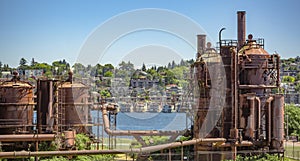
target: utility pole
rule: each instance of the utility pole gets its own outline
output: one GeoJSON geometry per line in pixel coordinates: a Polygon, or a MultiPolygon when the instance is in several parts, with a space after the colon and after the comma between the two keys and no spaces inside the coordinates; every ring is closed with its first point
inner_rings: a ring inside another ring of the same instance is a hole
{"type": "Polygon", "coordinates": [[[287,113],[286,115],[286,141],[290,140],[289,139],[288,134],[288,127],[289,121],[287,113]]]}

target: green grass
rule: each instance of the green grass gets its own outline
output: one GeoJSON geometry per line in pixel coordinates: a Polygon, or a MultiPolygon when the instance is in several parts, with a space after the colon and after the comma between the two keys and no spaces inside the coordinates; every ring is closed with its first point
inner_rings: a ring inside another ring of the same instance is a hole
{"type": "MultiPolygon", "coordinates": [[[[294,148],[292,144],[291,146],[291,142],[287,147],[285,143],[284,142],[285,150],[285,156],[288,157],[293,157],[294,155],[294,158],[299,158],[300,160],[300,148],[299,144],[294,144],[294,148]]],[[[290,160],[292,160],[291,158],[290,160]]]]}
{"type": "MultiPolygon", "coordinates": [[[[129,149],[132,142],[136,140],[135,139],[125,138],[116,138],[116,148],[113,149],[129,149]]],[[[104,149],[107,149],[109,144],[109,138],[103,138],[104,149]]],[[[92,148],[93,146],[94,148],[92,149],[96,149],[96,145],[98,144],[93,144],[92,148]]],[[[100,150],[102,147],[102,143],[99,143],[100,150]]]]}

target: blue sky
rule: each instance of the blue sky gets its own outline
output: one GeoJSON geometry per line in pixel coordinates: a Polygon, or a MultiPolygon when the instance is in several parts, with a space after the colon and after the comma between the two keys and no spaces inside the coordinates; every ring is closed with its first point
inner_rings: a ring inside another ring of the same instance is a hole
{"type": "MultiPolygon", "coordinates": [[[[210,38],[214,44],[218,38],[218,31],[223,27],[227,27],[222,36],[227,39],[236,39],[236,12],[239,10],[246,10],[247,34],[252,33],[254,37],[265,38],[265,49],[270,53],[278,52],[283,58],[294,57],[300,55],[299,39],[300,37],[300,0],[243,0],[223,0],[201,1],[192,1],[154,0],[148,1],[144,0],[110,1],[85,1],[81,0],[49,1],[45,0],[41,1],[29,0],[0,0],[0,61],[13,67],[17,67],[20,59],[23,57],[29,61],[33,58],[39,62],[43,62],[50,63],[56,60],[60,60],[65,59],[72,64],[77,61],[81,48],[93,31],[113,17],[132,10],[147,8],[154,8],[170,10],[187,17],[199,24],[210,38]]],[[[182,44],[181,40],[174,39],[174,36],[167,36],[163,33],[158,35],[156,31],[149,32],[136,33],[117,42],[107,52],[99,62],[104,63],[110,62],[116,64],[121,61],[123,56],[113,53],[133,51],[146,43],[153,44],[158,44],[172,49],[178,46],[184,46],[175,50],[183,54],[182,58],[193,58],[195,54],[194,50],[185,45],[175,45],[174,44],[182,44]],[[175,42],[165,43],[161,43],[171,38],[175,42]],[[119,49],[131,43],[127,49],[119,49]]],[[[179,28],[185,24],[178,24],[179,28]]],[[[129,23],[134,20],[128,19],[129,23]]]]}

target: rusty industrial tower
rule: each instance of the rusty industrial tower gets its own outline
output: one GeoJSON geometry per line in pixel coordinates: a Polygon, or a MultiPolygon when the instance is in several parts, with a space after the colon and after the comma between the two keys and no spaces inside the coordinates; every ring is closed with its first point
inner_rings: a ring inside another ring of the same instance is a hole
{"type": "Polygon", "coordinates": [[[264,50],[264,39],[258,39],[255,40],[251,34],[248,35],[248,39],[246,41],[246,14],[244,10],[237,12],[237,40],[222,40],[221,35],[222,29],[219,34],[220,38],[218,45],[219,47],[219,53],[208,44],[206,45],[206,35],[198,35],[198,48],[197,59],[191,69],[195,71],[194,78],[195,84],[197,84],[196,97],[194,128],[194,137],[199,138],[203,137],[208,138],[225,138],[226,142],[218,145],[212,143],[195,145],[195,157],[204,160],[218,160],[235,158],[236,154],[245,150],[259,150],[274,153],[283,153],[284,117],[284,100],[283,95],[275,93],[280,87],[279,70],[279,66],[280,57],[276,54],[271,55],[264,50]],[[212,102],[210,100],[214,97],[216,97],[216,93],[212,92],[217,81],[212,79],[223,79],[225,91],[224,105],[220,107],[211,106],[212,102]],[[232,151],[232,153],[216,154],[209,154],[204,152],[206,151],[232,151]],[[218,69],[218,65],[222,67],[225,75],[220,76],[216,75],[218,69]],[[215,117],[209,117],[209,110],[214,110],[215,117]],[[217,121],[212,127],[208,127],[208,122],[217,121]],[[210,133],[204,133],[203,129],[211,128],[210,133]]]}

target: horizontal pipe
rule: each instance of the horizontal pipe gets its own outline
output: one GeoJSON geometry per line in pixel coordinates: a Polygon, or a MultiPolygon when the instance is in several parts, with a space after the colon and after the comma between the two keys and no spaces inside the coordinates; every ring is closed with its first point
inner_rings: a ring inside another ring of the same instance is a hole
{"type": "Polygon", "coordinates": [[[0,135],[0,142],[9,142],[26,141],[51,141],[55,140],[56,135],[54,134],[25,134],[19,135],[19,134],[17,135],[0,135]]]}
{"type": "Polygon", "coordinates": [[[278,86],[266,85],[262,84],[260,85],[239,85],[239,88],[242,89],[256,89],[271,88],[275,88],[278,86]]]}
{"type": "Polygon", "coordinates": [[[108,135],[119,136],[137,135],[142,136],[159,136],[168,135],[177,134],[181,134],[185,132],[185,130],[177,131],[179,130],[167,131],[149,130],[111,130],[109,124],[109,120],[107,110],[107,108],[111,108],[109,107],[105,107],[105,105],[102,109],[102,114],[103,118],[104,128],[105,131],[108,135]]]}
{"type": "MultiPolygon", "coordinates": [[[[240,147],[253,146],[253,143],[248,141],[241,141],[243,142],[238,143],[240,142],[236,142],[235,145],[235,146],[240,147]]],[[[230,143],[223,143],[218,146],[219,147],[230,147],[233,145],[230,143]]]]}
{"type": "Polygon", "coordinates": [[[122,151],[114,150],[82,150],[78,151],[39,151],[35,152],[25,151],[5,152],[1,152],[0,154],[0,158],[21,158],[34,157],[39,156],[37,157],[48,156],[71,156],[84,155],[88,155],[107,154],[122,154],[127,152],[130,153],[130,152],[128,149],[127,151],[121,150],[122,151]]]}
{"type": "Polygon", "coordinates": [[[198,138],[200,139],[196,139],[180,142],[175,142],[164,144],[152,146],[140,148],[140,150],[134,152],[140,153],[149,152],[153,152],[158,151],[164,149],[174,148],[184,146],[195,145],[201,143],[223,143],[227,140],[224,138],[198,138]]]}
{"type": "Polygon", "coordinates": [[[159,145],[152,146],[140,148],[122,150],[124,149],[118,150],[90,150],[70,151],[45,151],[31,152],[27,151],[13,152],[1,152],[0,154],[0,158],[21,158],[39,156],[69,156],[84,155],[88,155],[109,154],[116,154],[137,153],[148,153],[158,151],[165,149],[180,147],[184,146],[193,145],[201,143],[223,143],[227,140],[224,138],[202,138],[200,139],[196,139],[180,142],[176,142],[159,145]]]}

